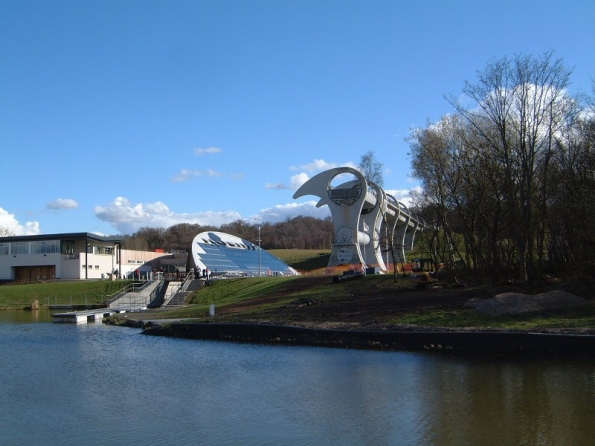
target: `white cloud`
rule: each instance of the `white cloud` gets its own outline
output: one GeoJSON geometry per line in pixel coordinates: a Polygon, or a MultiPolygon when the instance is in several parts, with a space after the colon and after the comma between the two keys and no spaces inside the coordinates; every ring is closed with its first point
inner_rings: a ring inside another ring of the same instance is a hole
{"type": "Polygon", "coordinates": [[[206,174],[209,177],[222,177],[224,174],[220,172],[218,172],[212,169],[207,169],[206,174]]]}
{"type": "Polygon", "coordinates": [[[63,198],[59,198],[47,204],[46,208],[53,210],[74,209],[79,207],[79,203],[73,199],[63,198]]]}
{"type": "Polygon", "coordinates": [[[300,187],[310,179],[309,175],[305,173],[299,173],[299,174],[292,176],[290,180],[291,188],[291,189],[296,190],[300,187]]]}
{"type": "MultiPolygon", "coordinates": [[[[176,183],[189,181],[195,178],[204,176],[211,178],[217,178],[221,177],[226,176],[224,173],[216,171],[212,169],[208,169],[205,171],[191,169],[187,169],[183,168],[169,180],[176,183]]],[[[239,174],[231,174],[228,176],[232,179],[237,179],[242,178],[243,174],[239,174]]]]}
{"type": "Polygon", "coordinates": [[[117,197],[113,202],[105,206],[96,206],[94,211],[97,218],[108,223],[122,234],[132,234],[142,227],[161,228],[167,228],[177,224],[184,223],[219,226],[242,218],[239,212],[233,211],[225,211],[217,212],[209,211],[197,213],[175,213],[163,202],[133,204],[126,197],[117,197]]]}
{"type": "Polygon", "coordinates": [[[197,170],[189,169],[181,169],[180,172],[173,176],[171,179],[172,182],[185,182],[190,180],[193,178],[203,175],[203,172],[197,170]]]}
{"type": "Polygon", "coordinates": [[[299,166],[293,166],[289,169],[294,171],[303,170],[311,174],[321,172],[333,168],[337,167],[337,163],[330,163],[324,160],[320,159],[315,159],[312,163],[306,164],[299,166]]]}
{"type": "Polygon", "coordinates": [[[270,189],[283,190],[289,189],[289,187],[282,183],[267,183],[265,186],[266,189],[270,189]]]}
{"type": "Polygon", "coordinates": [[[282,205],[276,205],[272,207],[261,210],[258,214],[249,218],[248,221],[259,221],[263,222],[276,223],[284,221],[289,218],[293,218],[299,216],[308,216],[323,219],[331,215],[328,206],[324,206],[317,209],[316,205],[317,201],[309,201],[302,203],[290,203],[282,205]]]}
{"type": "MultiPolygon", "coordinates": [[[[171,177],[171,183],[183,183],[199,177],[218,178],[225,176],[225,174],[212,169],[203,170],[185,169],[181,169],[178,173],[171,177]]],[[[241,178],[240,174],[234,174],[229,176],[234,179],[241,178]]]]}
{"type": "Polygon", "coordinates": [[[265,187],[266,189],[287,190],[296,190],[307,181],[311,178],[307,173],[301,173],[291,177],[289,186],[283,183],[266,183],[265,187]]]}
{"type": "Polygon", "coordinates": [[[4,228],[15,235],[37,235],[41,233],[39,222],[35,221],[27,222],[24,225],[19,223],[13,214],[11,214],[2,208],[0,208],[0,228],[4,228]]]}
{"type": "Polygon", "coordinates": [[[333,163],[320,159],[315,159],[313,162],[298,166],[291,166],[290,171],[303,171],[291,177],[288,189],[297,190],[314,175],[327,170],[338,167],[351,167],[357,169],[357,167],[353,162],[340,163],[342,164],[333,163]]]}
{"type": "Polygon", "coordinates": [[[221,148],[213,147],[209,147],[207,148],[195,148],[193,151],[195,155],[200,156],[207,154],[214,154],[221,153],[222,149],[221,148]]]}
{"type": "Polygon", "coordinates": [[[412,203],[413,198],[412,194],[421,192],[421,188],[418,186],[412,189],[390,190],[385,190],[386,193],[391,195],[398,201],[404,204],[405,206],[410,207],[412,203]]]}

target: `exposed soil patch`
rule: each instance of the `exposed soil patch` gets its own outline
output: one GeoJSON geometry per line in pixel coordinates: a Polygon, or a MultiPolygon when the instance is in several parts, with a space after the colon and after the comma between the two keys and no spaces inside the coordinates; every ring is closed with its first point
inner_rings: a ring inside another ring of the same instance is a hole
{"type": "MultiPolygon", "coordinates": [[[[501,299],[509,308],[501,314],[513,314],[512,309],[527,309],[528,305],[519,303],[525,301],[519,286],[505,284],[496,286],[470,285],[463,287],[444,287],[417,289],[404,279],[394,284],[392,277],[355,279],[337,284],[328,276],[308,276],[284,282],[275,292],[216,308],[216,316],[211,318],[205,313],[197,317],[207,323],[232,324],[262,324],[331,330],[367,331],[454,332],[486,331],[503,332],[512,330],[496,328],[478,328],[470,325],[456,328],[427,326],[399,323],[394,322],[404,317],[432,315],[437,312],[468,311],[480,304],[488,303],[497,296],[519,295],[519,302],[512,302],[508,299],[501,299]]],[[[168,318],[168,309],[126,314],[120,323],[133,324],[140,321],[157,321],[168,318]]],[[[595,334],[595,329],[568,327],[536,330],[543,333],[595,334]]],[[[562,287],[557,283],[556,286],[544,286],[538,293],[551,292],[562,287]]],[[[560,295],[581,300],[565,292],[554,292],[558,303],[560,295]]],[[[592,298],[587,305],[595,305],[592,298]]],[[[535,312],[544,309],[535,307],[535,312]]],[[[566,290],[573,288],[566,286],[566,290]]]]}
{"type": "Polygon", "coordinates": [[[379,287],[372,281],[366,283],[365,292],[363,292],[358,279],[342,284],[348,291],[347,295],[339,300],[333,299],[333,289],[334,285],[330,277],[305,277],[298,280],[289,281],[276,293],[227,306],[221,309],[220,316],[224,317],[242,311],[261,308],[266,305],[278,302],[293,295],[297,298],[279,310],[264,311],[261,316],[282,316],[296,320],[325,321],[347,321],[355,319],[359,322],[378,321],[399,313],[411,313],[417,311],[429,311],[435,309],[447,310],[462,309],[465,302],[471,298],[487,299],[494,296],[484,290],[468,288],[431,288],[420,290],[403,285],[388,289],[379,287]],[[320,287],[328,285],[328,297],[321,298],[296,297],[305,289],[320,287]]]}
{"type": "MultiPolygon", "coordinates": [[[[522,296],[518,287],[513,285],[489,286],[444,287],[417,289],[408,284],[396,284],[392,287],[386,287],[386,282],[366,281],[363,288],[359,279],[345,282],[340,285],[348,291],[339,299],[333,298],[333,284],[331,278],[318,276],[289,281],[276,293],[223,307],[217,310],[218,322],[237,321],[237,315],[253,309],[253,313],[245,322],[281,324],[312,328],[352,330],[427,330],[427,328],[390,323],[391,319],[407,314],[426,314],[436,310],[447,311],[469,308],[466,304],[470,301],[477,303],[489,302],[495,296],[503,294],[522,296]],[[318,287],[328,287],[324,297],[312,297],[300,295],[305,289],[314,289],[318,287]],[[290,302],[270,309],[264,309],[267,305],[283,302],[290,302]],[[288,301],[291,296],[296,298],[288,301]]],[[[506,303],[510,308],[515,307],[509,299],[506,303]]],[[[430,330],[451,331],[445,328],[439,329],[434,328],[430,330]]],[[[582,334],[591,330],[580,330],[582,334]]],[[[547,330],[554,333],[560,330],[547,330]]]]}

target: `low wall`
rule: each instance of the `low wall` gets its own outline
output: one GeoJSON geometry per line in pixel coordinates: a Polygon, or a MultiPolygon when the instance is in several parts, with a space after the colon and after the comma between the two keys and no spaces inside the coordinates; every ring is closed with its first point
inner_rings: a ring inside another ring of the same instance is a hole
{"type": "Polygon", "coordinates": [[[239,342],[317,346],[359,349],[419,351],[469,356],[500,355],[530,357],[595,357],[595,335],[579,335],[503,332],[412,332],[327,330],[302,328],[298,327],[258,324],[179,323],[169,323],[159,324],[150,322],[144,325],[143,334],[149,335],[178,337],[191,339],[216,340],[239,342]]]}

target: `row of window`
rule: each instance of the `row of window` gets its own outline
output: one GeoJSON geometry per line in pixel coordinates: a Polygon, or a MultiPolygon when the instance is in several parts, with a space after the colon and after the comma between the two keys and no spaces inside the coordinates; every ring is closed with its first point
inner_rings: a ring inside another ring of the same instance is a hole
{"type": "Polygon", "coordinates": [[[241,272],[255,274],[260,270],[265,271],[269,270],[274,271],[288,271],[288,266],[284,262],[263,250],[252,251],[254,250],[232,249],[223,246],[200,244],[204,252],[199,254],[200,261],[208,267],[213,272],[241,272]]]}
{"type": "MultiPolygon", "coordinates": [[[[68,254],[73,254],[74,250],[74,246],[72,242],[64,242],[62,243],[58,240],[53,240],[49,241],[14,242],[0,243],[0,255],[35,254],[55,254],[59,253],[68,254]]],[[[88,253],[111,255],[114,255],[114,247],[96,246],[88,248],[88,253]]]]}

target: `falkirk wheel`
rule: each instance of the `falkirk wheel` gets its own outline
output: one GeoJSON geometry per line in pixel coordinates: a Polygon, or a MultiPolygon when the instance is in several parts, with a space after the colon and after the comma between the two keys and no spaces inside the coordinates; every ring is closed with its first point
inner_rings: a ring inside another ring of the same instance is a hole
{"type": "Polygon", "coordinates": [[[405,251],[412,249],[416,232],[423,229],[423,224],[411,214],[407,207],[374,183],[366,180],[359,170],[349,167],[339,167],[319,173],[302,185],[292,197],[295,199],[311,194],[320,198],[316,206],[329,206],[335,231],[327,272],[354,270],[363,271],[368,268],[376,268],[385,274],[388,270],[391,262],[405,262],[405,251]],[[389,251],[385,246],[391,239],[393,243],[396,259],[389,259],[389,251]],[[383,246],[387,259],[383,260],[383,246]]]}

